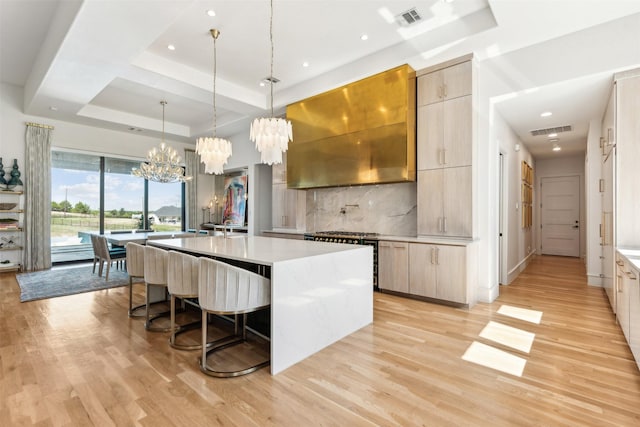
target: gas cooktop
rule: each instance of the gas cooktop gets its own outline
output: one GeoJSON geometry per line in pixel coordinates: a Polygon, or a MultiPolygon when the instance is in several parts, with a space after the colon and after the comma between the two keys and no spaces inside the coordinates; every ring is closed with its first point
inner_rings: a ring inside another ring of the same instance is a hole
{"type": "Polygon", "coordinates": [[[333,230],[335,231],[323,231],[312,233],[311,234],[315,236],[323,236],[327,237],[332,236],[338,237],[357,238],[374,238],[378,236],[378,233],[365,232],[343,231],[339,231],[333,230]]]}

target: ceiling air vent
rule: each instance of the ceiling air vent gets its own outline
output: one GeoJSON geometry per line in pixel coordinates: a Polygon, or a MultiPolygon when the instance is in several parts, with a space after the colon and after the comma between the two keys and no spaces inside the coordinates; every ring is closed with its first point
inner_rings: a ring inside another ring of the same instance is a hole
{"type": "Polygon", "coordinates": [[[412,8],[396,16],[396,20],[400,25],[404,26],[408,26],[413,24],[422,19],[421,15],[418,12],[415,8],[412,8]]]}
{"type": "Polygon", "coordinates": [[[532,130],[531,133],[532,136],[548,135],[548,134],[565,132],[572,131],[572,126],[570,125],[564,125],[566,126],[562,126],[542,129],[532,130]]]}

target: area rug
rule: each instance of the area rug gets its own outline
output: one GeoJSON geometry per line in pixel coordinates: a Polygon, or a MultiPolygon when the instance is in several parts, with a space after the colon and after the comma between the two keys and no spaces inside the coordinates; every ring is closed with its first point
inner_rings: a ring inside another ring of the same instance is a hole
{"type": "Polygon", "coordinates": [[[21,302],[57,297],[117,287],[125,286],[129,284],[128,274],[124,271],[119,270],[112,268],[109,273],[109,280],[105,281],[104,274],[100,278],[97,274],[97,265],[96,268],[96,273],[92,274],[92,266],[85,266],[73,268],[56,269],[24,273],[18,274],[16,277],[21,289],[21,302]]]}

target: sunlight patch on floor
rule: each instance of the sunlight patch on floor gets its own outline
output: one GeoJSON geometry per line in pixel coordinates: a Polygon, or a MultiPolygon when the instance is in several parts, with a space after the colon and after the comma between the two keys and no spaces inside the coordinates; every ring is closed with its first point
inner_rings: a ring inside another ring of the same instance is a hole
{"type": "Polygon", "coordinates": [[[478,342],[474,341],[465,352],[461,359],[509,374],[521,377],[527,361],[523,358],[478,342]]]}
{"type": "Polygon", "coordinates": [[[506,305],[502,305],[496,313],[515,318],[532,323],[540,324],[543,313],[540,311],[527,309],[506,305]]]}
{"type": "Polygon", "coordinates": [[[502,324],[494,321],[490,321],[481,332],[479,336],[492,341],[512,348],[527,353],[529,353],[535,337],[535,334],[527,331],[502,324]]]}

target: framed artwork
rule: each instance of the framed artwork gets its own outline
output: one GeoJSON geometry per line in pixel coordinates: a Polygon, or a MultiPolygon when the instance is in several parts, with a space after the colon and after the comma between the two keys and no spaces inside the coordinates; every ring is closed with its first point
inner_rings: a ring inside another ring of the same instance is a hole
{"type": "Polygon", "coordinates": [[[225,177],[224,185],[223,206],[223,222],[232,225],[244,226],[246,206],[247,182],[247,175],[242,175],[240,176],[231,176],[225,177]]]}

